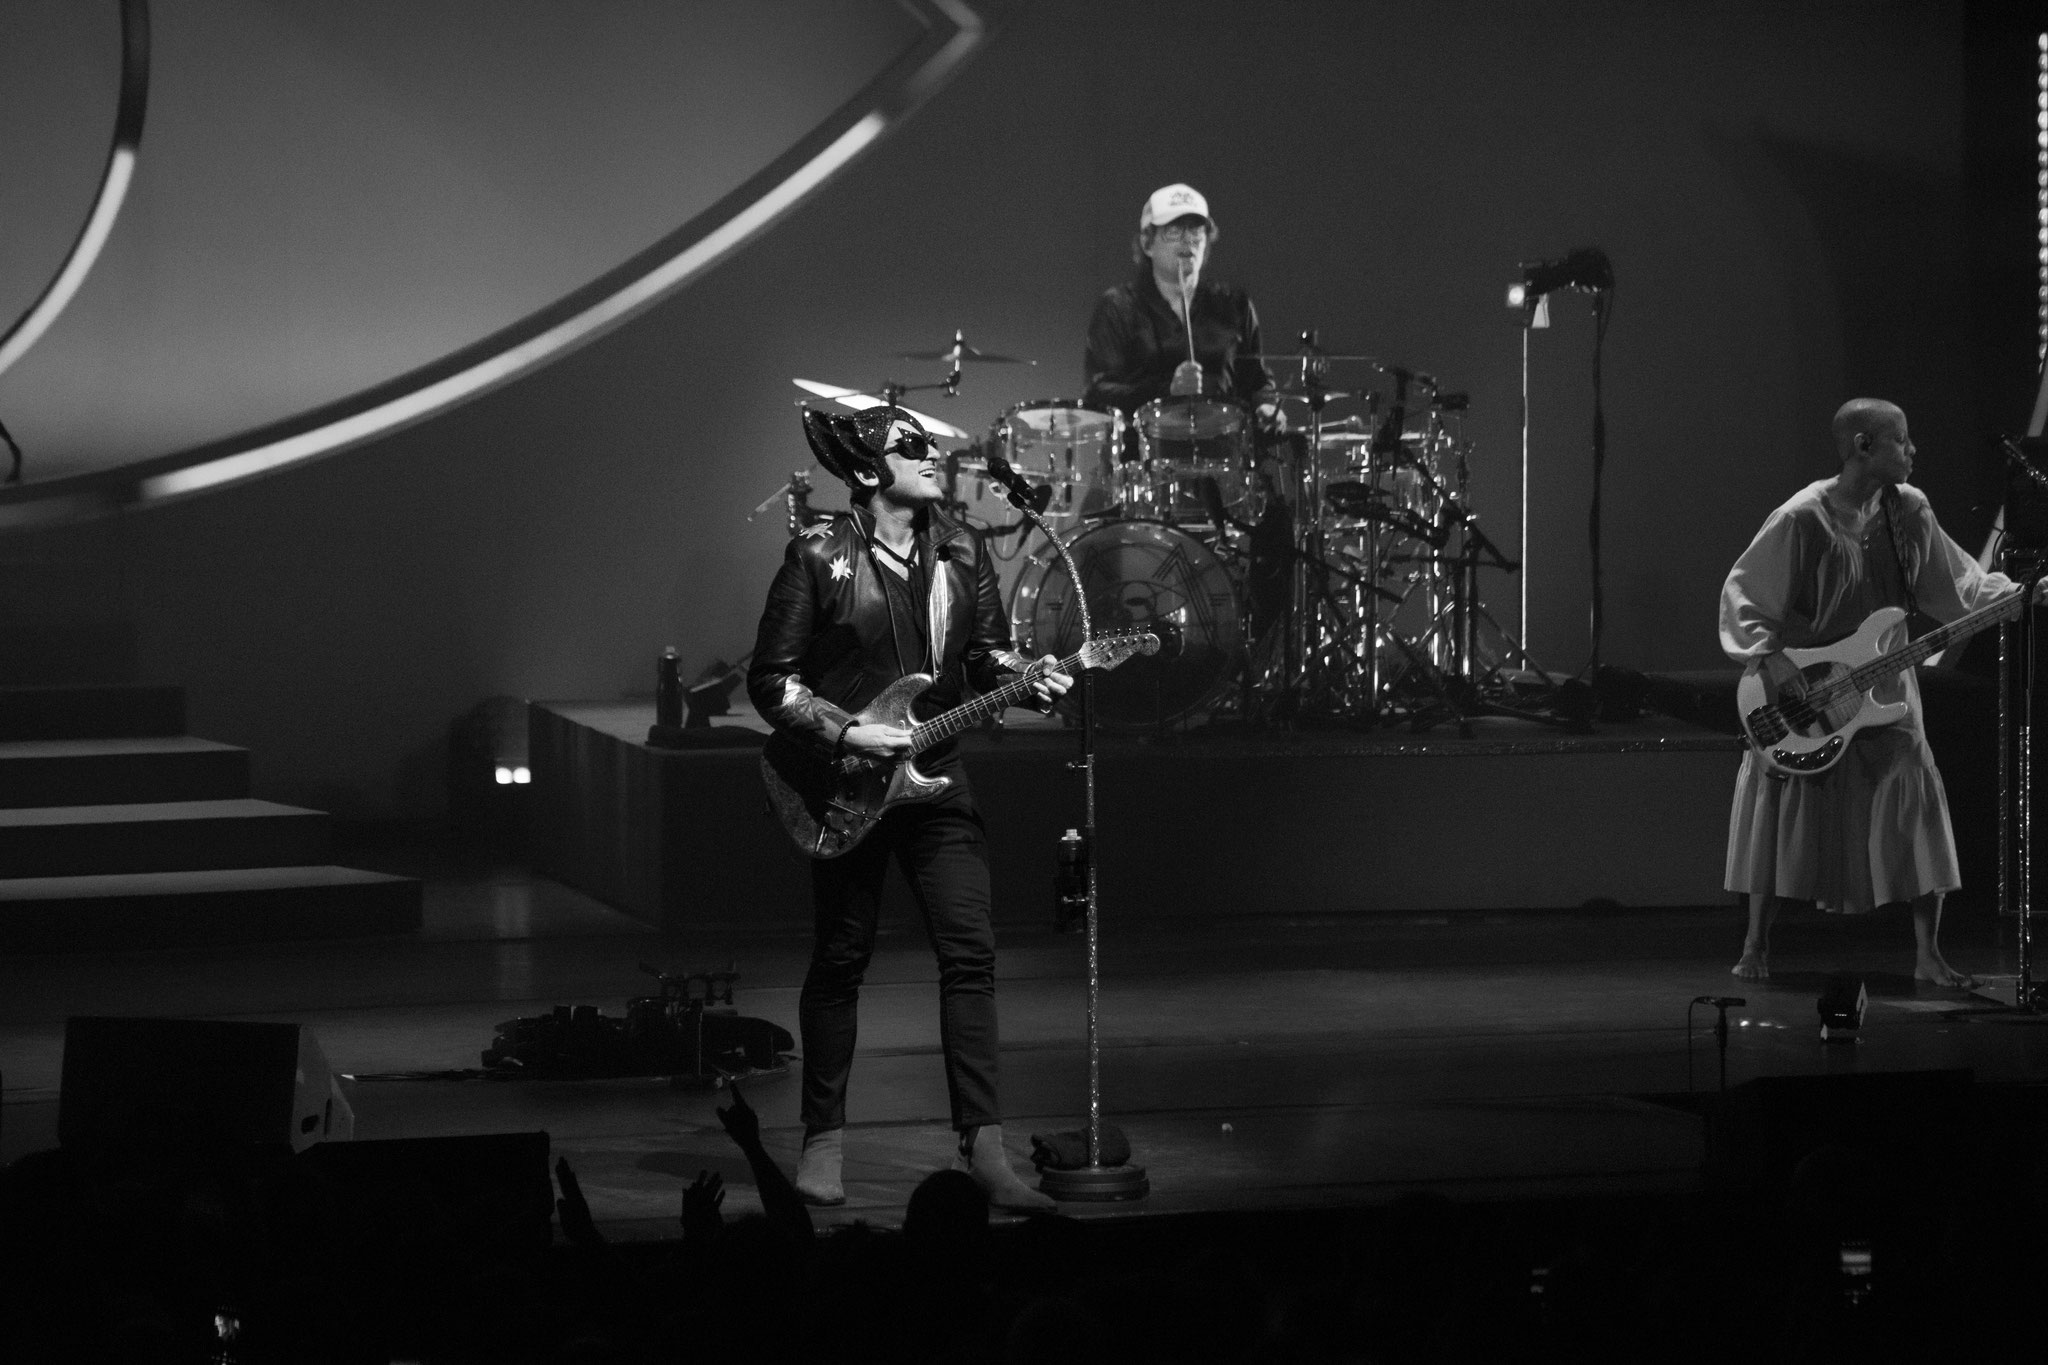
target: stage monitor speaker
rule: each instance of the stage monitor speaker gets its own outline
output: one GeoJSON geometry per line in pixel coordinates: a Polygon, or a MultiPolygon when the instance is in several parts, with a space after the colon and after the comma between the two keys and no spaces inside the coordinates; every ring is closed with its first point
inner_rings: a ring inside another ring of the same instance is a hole
{"type": "Polygon", "coordinates": [[[59,1101],[58,1137],[65,1146],[100,1140],[147,1142],[169,1136],[262,1144],[287,1144],[295,1153],[319,1143],[352,1138],[355,1118],[312,1031],[296,1024],[83,1016],[67,1019],[59,1101]]]}
{"type": "Polygon", "coordinates": [[[1883,1157],[1938,1160],[1961,1150],[1975,1101],[1974,1073],[1966,1069],[1761,1077],[1730,1088],[1708,1115],[1708,1174],[1717,1185],[1749,1188],[1782,1186],[1799,1161],[1819,1147],[1834,1145],[1861,1149],[1883,1157]]]}

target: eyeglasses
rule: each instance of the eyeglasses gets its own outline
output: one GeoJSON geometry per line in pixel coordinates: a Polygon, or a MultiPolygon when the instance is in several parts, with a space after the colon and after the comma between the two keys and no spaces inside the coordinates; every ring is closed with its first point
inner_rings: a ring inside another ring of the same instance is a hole
{"type": "Polygon", "coordinates": [[[936,446],[929,434],[905,431],[900,436],[897,441],[884,448],[884,454],[894,454],[906,459],[917,460],[924,460],[936,446]]]}
{"type": "Polygon", "coordinates": [[[1192,223],[1172,223],[1156,227],[1154,230],[1158,237],[1173,242],[1203,238],[1209,233],[1210,227],[1205,221],[1192,223]]]}

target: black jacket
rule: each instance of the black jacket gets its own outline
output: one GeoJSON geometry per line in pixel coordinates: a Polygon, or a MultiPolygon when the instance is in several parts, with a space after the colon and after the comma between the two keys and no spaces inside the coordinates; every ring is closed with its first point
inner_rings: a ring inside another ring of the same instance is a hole
{"type": "MultiPolygon", "coordinates": [[[[875,519],[865,508],[857,507],[792,538],[769,592],[748,674],[749,695],[760,714],[776,728],[811,740],[822,752],[833,749],[847,720],[901,675],[886,590],[869,541],[875,519]]],[[[923,562],[932,569],[925,638],[933,642],[924,667],[939,679],[916,708],[924,718],[961,701],[964,683],[985,692],[1028,665],[1015,653],[994,567],[978,533],[930,508],[919,539],[923,562]]],[[[905,630],[905,643],[919,635],[905,630]]]]}
{"type": "MultiPolygon", "coordinates": [[[[1106,291],[1099,300],[1089,327],[1084,369],[1089,381],[1083,404],[1099,409],[1114,408],[1129,412],[1154,399],[1168,396],[1175,368],[1188,358],[1187,331],[1176,308],[1162,296],[1148,267],[1141,268],[1131,281],[1106,291]]],[[[1261,352],[1259,321],[1246,292],[1228,285],[1203,281],[1197,287],[1189,309],[1195,335],[1195,355],[1203,370],[1206,394],[1256,405],[1271,398],[1274,382],[1262,361],[1253,358],[1261,352]]]]}

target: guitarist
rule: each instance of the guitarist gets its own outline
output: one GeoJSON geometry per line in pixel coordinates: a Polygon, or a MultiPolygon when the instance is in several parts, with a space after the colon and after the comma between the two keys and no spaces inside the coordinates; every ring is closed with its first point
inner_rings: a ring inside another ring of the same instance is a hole
{"type": "MultiPolygon", "coordinates": [[[[748,678],[749,695],[763,717],[828,756],[902,757],[912,746],[909,729],[855,722],[855,715],[889,684],[916,671],[938,679],[916,707],[921,719],[958,702],[964,684],[986,691],[1030,667],[1013,646],[992,563],[978,535],[941,511],[940,457],[919,422],[897,408],[878,406],[850,417],[804,410],[805,435],[819,463],[848,486],[851,509],[793,538],[768,594],[748,678]]],[[[841,1204],[845,1096],[855,1048],[858,994],[872,950],[883,878],[892,853],[908,879],[939,961],[940,1035],[959,1161],[998,1208],[1048,1211],[1054,1202],[1020,1181],[1005,1155],[997,1096],[998,1044],[990,883],[983,829],[955,747],[948,741],[923,751],[920,768],[957,784],[938,801],[892,807],[866,839],[842,856],[811,862],[816,940],[798,1010],[803,1051],[802,1114],[806,1129],[795,1185],[808,1203],[841,1204]]],[[[1048,671],[1032,688],[1040,706],[1049,707],[1072,683],[1066,674],[1048,671]]]]}
{"type": "MultiPolygon", "coordinates": [[[[1850,635],[1876,609],[1899,605],[1947,623],[2011,591],[2015,585],[2003,574],[1986,572],[1941,529],[1924,494],[1906,483],[1915,452],[1901,408],[1877,399],[1854,399],[1840,407],[1831,426],[1840,472],[1808,486],[1773,512],[1726,578],[1720,601],[1720,640],[1729,656],[1763,672],[1770,688],[1799,692],[1798,673],[1778,651],[1822,644],[1850,635]]],[[[1916,942],[1915,979],[1948,988],[1973,989],[1977,981],[1946,963],[1937,943],[1943,896],[1961,884],[1944,790],[1924,733],[1918,684],[1910,668],[1876,689],[1877,701],[1909,703],[1904,721],[1859,730],[1835,766],[1816,776],[1787,779],[1770,774],[1753,749],[1743,758],[1731,813],[1725,885],[1748,898],[1748,929],[1734,975],[1751,981],[1769,977],[1768,936],[1779,897],[1815,901],[1831,912],[1860,913],[1899,902],[1909,904],[1916,942]]]]}

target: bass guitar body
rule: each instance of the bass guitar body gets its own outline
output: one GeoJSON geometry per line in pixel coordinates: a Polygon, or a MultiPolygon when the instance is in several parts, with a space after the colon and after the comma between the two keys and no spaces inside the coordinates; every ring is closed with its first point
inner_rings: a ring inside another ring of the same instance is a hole
{"type": "Polygon", "coordinates": [[[1880,703],[1870,691],[1839,685],[1857,669],[1885,657],[1884,642],[1902,627],[1907,613],[1899,607],[1885,607],[1868,616],[1854,634],[1824,646],[1784,650],[1784,657],[1798,669],[1795,679],[1775,687],[1763,672],[1762,660],[1751,660],[1738,684],[1737,705],[1746,737],[1761,761],[1784,776],[1812,776],[1830,769],[1840,758],[1851,737],[1860,729],[1896,723],[1907,716],[1911,707],[1904,701],[1880,703]],[[1826,700],[1807,700],[1826,689],[1826,700]]]}
{"type": "MultiPolygon", "coordinates": [[[[939,799],[955,785],[952,778],[928,776],[917,769],[914,759],[882,760],[847,755],[834,762],[803,742],[779,732],[770,737],[762,752],[762,771],[771,806],[794,841],[810,858],[837,858],[855,847],[891,807],[939,799]]],[[[931,674],[915,673],[896,680],[854,717],[853,725],[880,724],[908,729],[914,724],[910,707],[934,683],[931,674]]]]}

